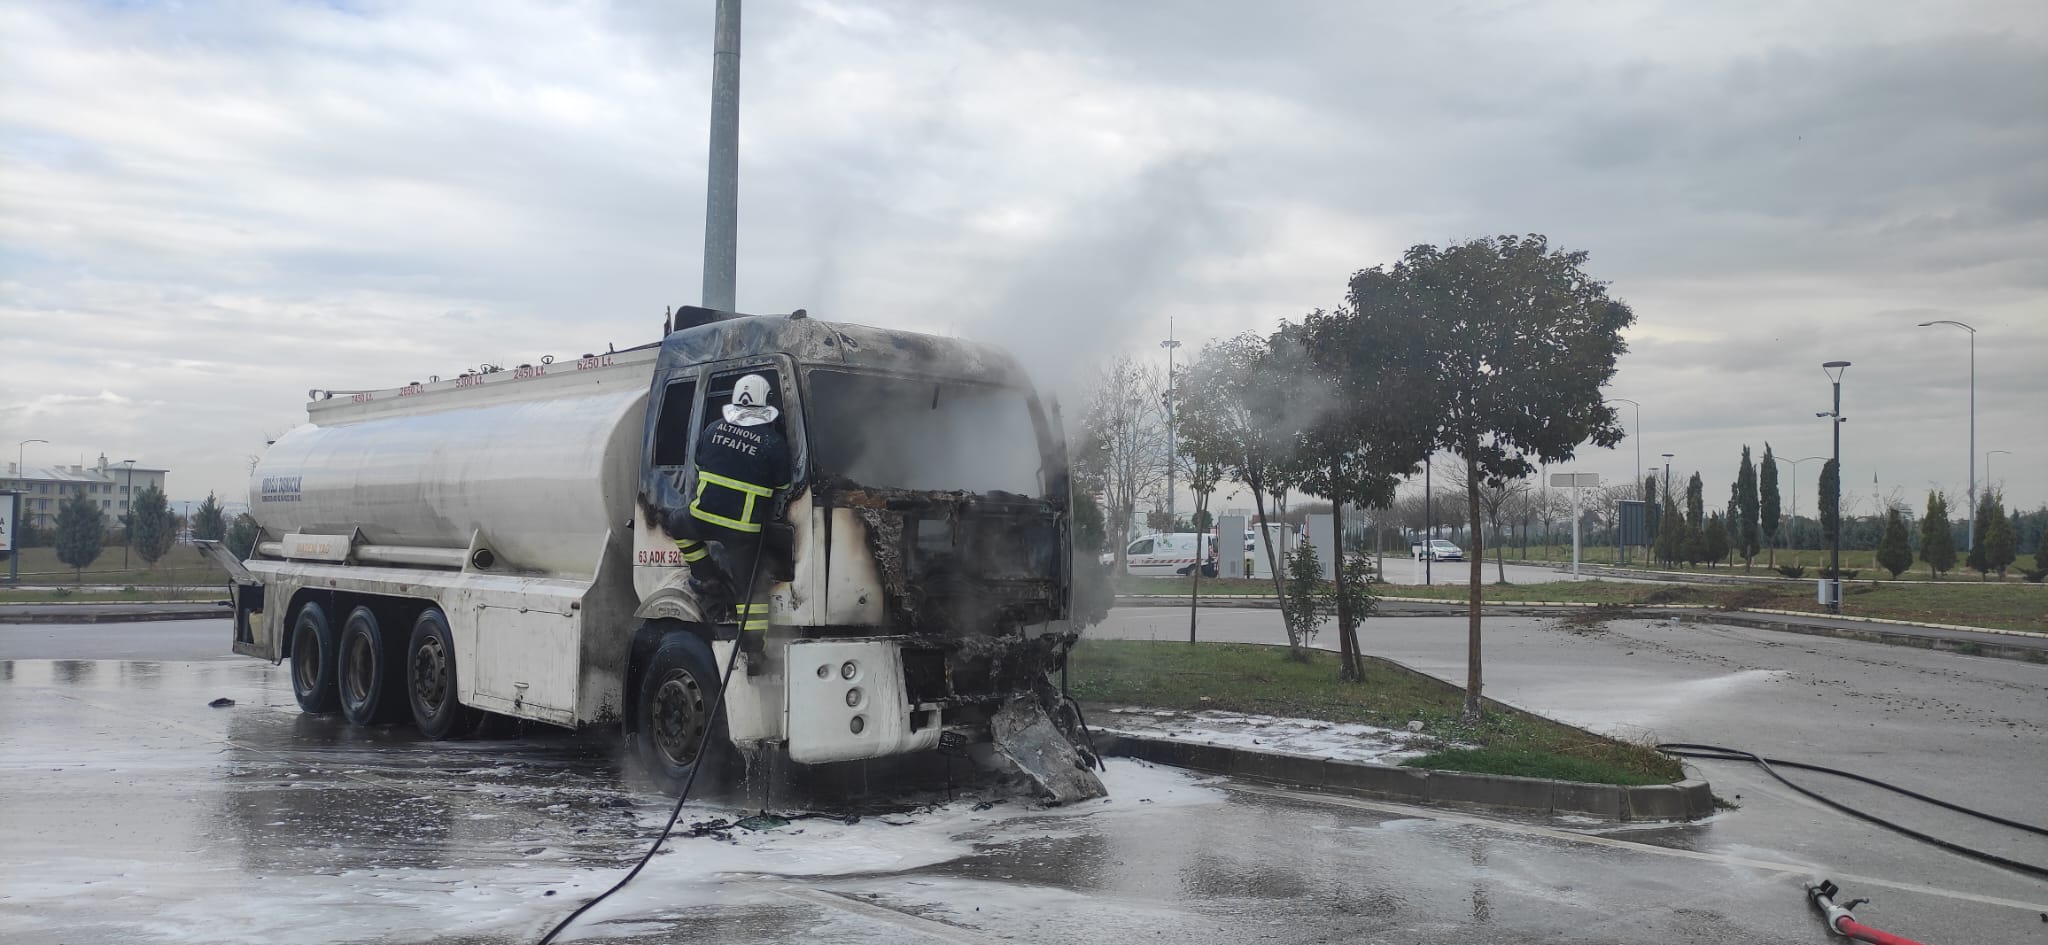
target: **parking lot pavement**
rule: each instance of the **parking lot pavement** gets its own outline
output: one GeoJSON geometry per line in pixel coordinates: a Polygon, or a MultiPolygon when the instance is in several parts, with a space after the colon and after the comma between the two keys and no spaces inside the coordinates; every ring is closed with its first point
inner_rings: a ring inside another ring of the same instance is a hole
{"type": "MultiPolygon", "coordinates": [[[[591,913],[568,940],[806,942],[1828,942],[1799,893],[1808,875],[1827,875],[1876,903],[1861,910],[1873,924],[1930,941],[2031,941],[2048,906],[2043,884],[1844,826],[1811,807],[1780,815],[1769,791],[1745,792],[1742,809],[1696,824],[1622,827],[1507,819],[1306,795],[1118,761],[1108,773],[1109,801],[1063,809],[958,801],[858,822],[801,819],[777,830],[676,837],[632,886],[591,913]],[[1809,844],[1782,826],[1823,820],[1845,836],[1840,847],[1809,844]]],[[[284,670],[255,661],[8,659],[0,661],[0,755],[8,796],[0,811],[0,939],[13,943],[526,942],[623,874],[667,816],[664,797],[634,791],[621,776],[611,739],[561,734],[517,740],[423,744],[396,727],[369,730],[296,712],[284,670]]],[[[704,803],[687,812],[684,824],[735,811],[704,803]]],[[[1747,682],[1719,691],[1745,697],[1747,682]]]]}

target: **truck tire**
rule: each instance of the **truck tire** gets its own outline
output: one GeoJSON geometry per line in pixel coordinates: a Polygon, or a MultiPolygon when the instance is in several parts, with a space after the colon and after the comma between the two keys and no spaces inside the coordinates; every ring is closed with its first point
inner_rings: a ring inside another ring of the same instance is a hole
{"type": "Polygon", "coordinates": [[[721,684],[710,647],[694,633],[680,632],[668,634],[647,661],[642,672],[634,708],[632,752],[641,770],[666,794],[678,795],[696,767],[703,765],[693,789],[713,787],[722,776],[730,748],[722,712],[713,725],[710,713],[721,684]]]}
{"type": "Polygon", "coordinates": [[[303,712],[314,714],[332,713],[337,709],[338,693],[335,679],[338,648],[338,640],[323,607],[315,601],[301,605],[293,624],[291,643],[291,676],[295,697],[303,712]]]}
{"type": "Polygon", "coordinates": [[[418,732],[429,740],[441,740],[468,735],[478,724],[479,712],[461,704],[458,699],[455,649],[445,615],[437,607],[427,607],[414,622],[405,652],[407,698],[418,732]]]}
{"type": "Polygon", "coordinates": [[[394,721],[402,716],[407,681],[402,666],[402,650],[394,646],[376,613],[368,606],[358,606],[349,613],[338,638],[337,686],[342,714],[354,725],[370,725],[394,721]]]}

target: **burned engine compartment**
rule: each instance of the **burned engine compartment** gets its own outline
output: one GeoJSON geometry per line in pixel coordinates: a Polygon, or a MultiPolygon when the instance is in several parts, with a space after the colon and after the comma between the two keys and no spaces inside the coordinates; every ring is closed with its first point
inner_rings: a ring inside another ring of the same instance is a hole
{"type": "Polygon", "coordinates": [[[1051,501],[1012,493],[935,492],[876,488],[841,479],[815,484],[816,501],[828,507],[850,509],[865,526],[866,542],[880,576],[886,611],[894,633],[912,638],[905,664],[913,688],[953,705],[989,703],[1017,695],[1039,693],[1078,635],[1068,624],[1066,523],[1062,510],[1051,501]],[[918,652],[936,655],[938,659],[917,659],[918,652]]]}

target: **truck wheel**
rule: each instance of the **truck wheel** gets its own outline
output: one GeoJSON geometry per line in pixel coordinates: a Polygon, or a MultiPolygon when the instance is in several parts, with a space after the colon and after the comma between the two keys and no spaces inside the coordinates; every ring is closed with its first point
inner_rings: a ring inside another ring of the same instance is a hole
{"type": "Polygon", "coordinates": [[[336,710],[338,698],[335,679],[338,648],[338,640],[324,610],[317,602],[307,602],[300,608],[292,629],[291,675],[295,697],[303,712],[322,715],[336,710]]]}
{"type": "Polygon", "coordinates": [[[406,652],[406,689],[414,721],[420,733],[428,739],[439,740],[466,735],[477,726],[478,711],[460,704],[457,695],[455,656],[452,638],[445,616],[438,608],[428,607],[414,622],[406,652]]]}
{"type": "Polygon", "coordinates": [[[703,764],[696,787],[711,787],[721,773],[729,746],[722,712],[714,725],[710,714],[721,683],[713,656],[705,641],[691,633],[670,633],[648,660],[642,673],[634,712],[633,753],[641,767],[665,794],[679,794],[694,768],[703,764]]]}
{"type": "Polygon", "coordinates": [[[340,633],[337,686],[342,714],[354,725],[368,725],[394,721],[403,710],[405,682],[398,649],[393,647],[375,612],[369,606],[358,606],[350,612],[340,633]]]}

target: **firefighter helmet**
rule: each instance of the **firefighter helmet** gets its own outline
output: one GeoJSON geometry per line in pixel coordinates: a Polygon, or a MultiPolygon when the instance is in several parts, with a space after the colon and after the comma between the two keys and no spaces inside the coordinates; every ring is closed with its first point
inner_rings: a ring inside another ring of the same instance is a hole
{"type": "Polygon", "coordinates": [[[777,409],[769,404],[770,384],[761,374],[747,374],[739,379],[735,386],[731,402],[724,406],[722,413],[727,421],[743,426],[753,426],[774,421],[778,415],[777,409]]]}

